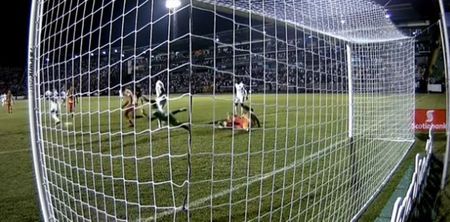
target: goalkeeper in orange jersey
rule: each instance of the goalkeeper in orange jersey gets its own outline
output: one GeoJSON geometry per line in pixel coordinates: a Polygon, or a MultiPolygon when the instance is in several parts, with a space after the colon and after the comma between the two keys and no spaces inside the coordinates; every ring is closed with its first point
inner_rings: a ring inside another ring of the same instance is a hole
{"type": "Polygon", "coordinates": [[[13,100],[13,96],[11,90],[8,90],[7,92],[5,101],[6,105],[7,112],[10,114],[12,114],[12,106],[14,102],[13,100]]]}
{"type": "Polygon", "coordinates": [[[241,115],[228,115],[226,119],[217,121],[216,124],[221,128],[229,128],[242,129],[248,131],[250,128],[255,127],[260,127],[260,123],[259,119],[254,112],[253,109],[243,104],[241,104],[241,106],[243,110],[243,114],[241,115]]]}
{"type": "Polygon", "coordinates": [[[68,91],[67,94],[67,112],[71,114],[73,118],[73,113],[75,109],[75,104],[77,100],[75,93],[75,90],[73,86],[71,86],[68,91]]]}
{"type": "Polygon", "coordinates": [[[123,96],[124,102],[122,106],[122,109],[126,110],[124,114],[127,119],[129,123],[129,127],[134,127],[134,121],[136,106],[138,102],[138,100],[136,96],[131,90],[127,89],[126,88],[123,92],[123,96]]]}

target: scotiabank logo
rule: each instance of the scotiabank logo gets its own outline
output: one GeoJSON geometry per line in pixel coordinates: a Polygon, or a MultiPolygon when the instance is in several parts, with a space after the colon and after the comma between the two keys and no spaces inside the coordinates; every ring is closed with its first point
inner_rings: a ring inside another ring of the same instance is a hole
{"type": "Polygon", "coordinates": [[[428,123],[432,123],[434,119],[434,114],[435,110],[427,110],[426,113],[426,118],[427,118],[425,122],[428,123]]]}
{"type": "Polygon", "coordinates": [[[445,131],[446,127],[446,113],[445,109],[416,109],[415,112],[415,122],[414,127],[416,131],[427,131],[429,130],[431,126],[433,126],[433,130],[438,131],[445,131]]]}

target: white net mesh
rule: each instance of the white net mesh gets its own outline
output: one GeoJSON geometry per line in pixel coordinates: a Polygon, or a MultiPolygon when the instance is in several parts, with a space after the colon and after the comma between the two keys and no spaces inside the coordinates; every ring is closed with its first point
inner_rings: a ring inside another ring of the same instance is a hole
{"type": "Polygon", "coordinates": [[[289,0],[181,1],[179,8],[167,10],[165,1],[131,0],[57,1],[35,0],[36,15],[31,22],[36,25],[30,32],[35,44],[31,45],[30,102],[34,113],[36,163],[41,174],[44,209],[51,219],[77,221],[89,220],[112,221],[136,220],[149,221],[268,221],[346,221],[356,217],[384,184],[413,143],[412,117],[414,106],[414,40],[401,34],[385,16],[383,8],[366,0],[298,1],[289,0]]]}

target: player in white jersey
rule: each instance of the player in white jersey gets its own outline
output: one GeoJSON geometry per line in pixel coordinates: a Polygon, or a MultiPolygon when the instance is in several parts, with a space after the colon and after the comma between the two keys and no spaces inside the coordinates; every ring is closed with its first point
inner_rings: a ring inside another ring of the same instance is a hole
{"type": "Polygon", "coordinates": [[[243,112],[243,108],[242,107],[244,103],[248,98],[247,91],[245,88],[243,83],[241,81],[239,84],[235,84],[235,88],[236,90],[234,100],[234,113],[237,114],[237,107],[239,106],[241,107],[239,116],[240,114],[241,116],[243,112]]]}
{"type": "Polygon", "coordinates": [[[119,96],[120,100],[122,100],[124,96],[123,93],[123,91],[121,90],[119,90],[119,96]]]}
{"type": "Polygon", "coordinates": [[[66,102],[66,97],[67,95],[65,91],[64,90],[60,92],[60,96],[61,102],[64,106],[66,102]]]}
{"type": "Polygon", "coordinates": [[[1,95],[0,98],[2,105],[3,107],[6,103],[6,94],[5,93],[1,95]]]}
{"type": "Polygon", "coordinates": [[[57,125],[60,123],[59,114],[58,95],[58,94],[55,89],[54,92],[47,91],[46,94],[47,100],[49,101],[50,109],[50,115],[53,120],[54,120],[56,125],[57,125]],[[56,95],[55,93],[56,91],[56,95]]]}
{"type": "MultiPolygon", "coordinates": [[[[167,100],[166,91],[164,85],[162,81],[158,80],[156,83],[155,89],[156,93],[156,97],[155,101],[156,103],[156,107],[160,113],[165,113],[166,111],[164,110],[167,100]]],[[[161,127],[161,121],[162,120],[158,119],[158,127],[161,127]]]]}
{"type": "Polygon", "coordinates": [[[52,93],[50,90],[47,90],[44,95],[44,98],[48,98],[47,99],[51,97],[52,93]]]}
{"type": "Polygon", "coordinates": [[[160,112],[164,112],[164,110],[163,110],[166,104],[167,100],[166,91],[164,85],[162,81],[158,80],[156,83],[155,89],[156,93],[156,101],[158,109],[160,112]]]}
{"type": "Polygon", "coordinates": [[[55,88],[52,93],[52,96],[56,99],[57,103],[59,99],[59,94],[57,90],[55,88]]]}

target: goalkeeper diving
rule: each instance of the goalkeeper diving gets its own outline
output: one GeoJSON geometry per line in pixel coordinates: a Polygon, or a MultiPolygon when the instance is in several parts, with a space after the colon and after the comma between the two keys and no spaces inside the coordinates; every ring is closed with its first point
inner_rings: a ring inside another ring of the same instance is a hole
{"type": "Polygon", "coordinates": [[[220,120],[214,123],[220,128],[227,128],[242,129],[248,131],[252,128],[261,126],[260,121],[253,109],[244,104],[248,99],[248,94],[243,83],[241,81],[239,84],[235,84],[235,93],[233,101],[234,103],[234,114],[232,115],[228,114],[226,119],[220,120]],[[238,114],[237,109],[240,106],[240,111],[238,114]]]}
{"type": "Polygon", "coordinates": [[[220,120],[215,122],[216,125],[220,128],[229,128],[240,129],[248,131],[252,128],[257,127],[261,127],[260,121],[253,109],[244,104],[240,104],[243,111],[243,115],[238,115],[236,114],[232,115],[228,114],[226,119],[220,120]]]}

